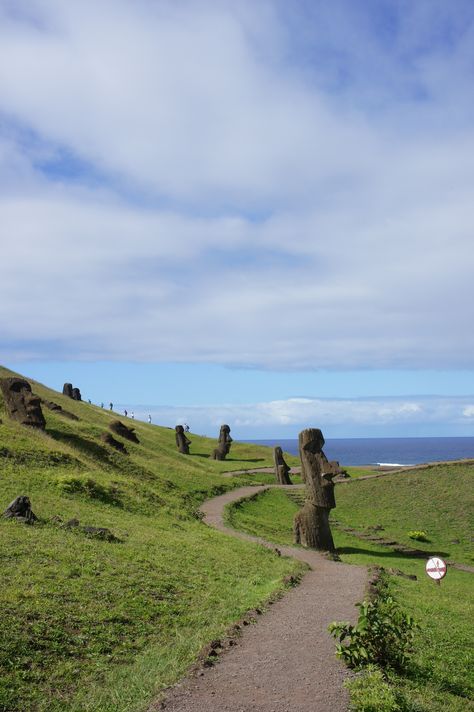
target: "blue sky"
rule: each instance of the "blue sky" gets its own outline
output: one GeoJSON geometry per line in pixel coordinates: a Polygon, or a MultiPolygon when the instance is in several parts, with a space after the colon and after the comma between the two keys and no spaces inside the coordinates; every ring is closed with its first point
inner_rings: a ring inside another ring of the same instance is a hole
{"type": "Polygon", "coordinates": [[[167,425],[187,419],[196,431],[209,434],[227,419],[237,437],[291,437],[307,425],[320,426],[329,437],[372,435],[471,435],[474,421],[474,335],[472,330],[474,190],[474,7],[471,1],[417,0],[312,1],[112,0],[65,3],[60,0],[0,0],[0,344],[3,364],[57,387],[70,380],[95,402],[110,400],[167,425]]]}

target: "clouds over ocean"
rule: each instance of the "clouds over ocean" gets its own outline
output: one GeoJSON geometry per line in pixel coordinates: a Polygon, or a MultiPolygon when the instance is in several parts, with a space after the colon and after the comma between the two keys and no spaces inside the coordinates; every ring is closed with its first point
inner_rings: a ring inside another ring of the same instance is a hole
{"type": "MultiPolygon", "coordinates": [[[[187,2],[106,0],[66,3],[56,0],[0,1],[0,220],[2,227],[0,326],[5,360],[47,358],[220,363],[269,369],[354,368],[472,368],[474,337],[470,324],[473,297],[474,151],[472,69],[474,62],[474,9],[471,2],[316,2],[187,2]]],[[[258,406],[268,417],[292,419],[292,404],[258,406]]]]}

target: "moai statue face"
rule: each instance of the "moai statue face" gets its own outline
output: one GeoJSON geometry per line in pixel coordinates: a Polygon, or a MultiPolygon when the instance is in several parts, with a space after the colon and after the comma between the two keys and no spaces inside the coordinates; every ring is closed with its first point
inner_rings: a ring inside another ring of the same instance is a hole
{"type": "Polygon", "coordinates": [[[318,429],[308,429],[301,432],[299,436],[299,443],[300,455],[302,466],[302,476],[307,488],[308,498],[312,501],[315,506],[327,509],[335,508],[334,487],[332,480],[336,473],[331,472],[328,463],[327,459],[322,450],[325,441],[321,431],[318,429]]]}
{"type": "Polygon", "coordinates": [[[2,391],[7,411],[10,417],[24,425],[45,429],[45,420],[41,408],[41,401],[39,397],[32,393],[31,386],[26,380],[17,378],[6,378],[0,380],[0,387],[2,391]]]}

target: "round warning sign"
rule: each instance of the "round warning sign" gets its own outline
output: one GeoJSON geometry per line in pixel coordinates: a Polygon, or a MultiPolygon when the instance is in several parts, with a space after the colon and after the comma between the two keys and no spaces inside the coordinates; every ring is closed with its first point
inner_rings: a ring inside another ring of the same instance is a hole
{"type": "Polygon", "coordinates": [[[447,570],[447,566],[446,562],[442,559],[438,557],[432,557],[427,561],[426,566],[426,572],[431,578],[435,580],[439,580],[443,578],[446,574],[447,570]]]}

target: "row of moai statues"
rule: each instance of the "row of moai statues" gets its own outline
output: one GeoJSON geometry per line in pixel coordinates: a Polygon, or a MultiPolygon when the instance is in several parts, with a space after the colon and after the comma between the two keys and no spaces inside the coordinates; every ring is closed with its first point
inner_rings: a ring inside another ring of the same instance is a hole
{"type": "MultiPolygon", "coordinates": [[[[229,453],[233,440],[230,435],[230,429],[229,425],[225,424],[221,426],[219,435],[218,444],[211,454],[211,459],[218,460],[224,460],[229,453]]],[[[189,454],[189,448],[191,441],[187,438],[185,430],[182,425],[177,425],[175,428],[175,436],[177,448],[181,454],[189,454]]]]}
{"type": "Polygon", "coordinates": [[[80,401],[82,400],[81,393],[79,388],[75,387],[70,383],[65,383],[63,387],[63,395],[64,395],[74,400],[80,401]]]}

